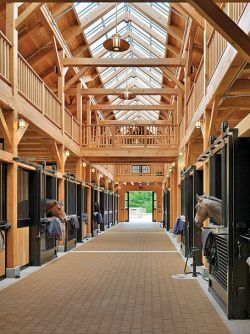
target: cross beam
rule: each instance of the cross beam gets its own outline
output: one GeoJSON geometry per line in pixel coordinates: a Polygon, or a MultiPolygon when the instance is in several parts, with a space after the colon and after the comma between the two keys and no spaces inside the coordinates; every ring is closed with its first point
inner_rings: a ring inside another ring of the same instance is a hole
{"type": "Polygon", "coordinates": [[[64,58],[62,61],[62,65],[66,67],[94,66],[99,67],[156,67],[165,66],[180,67],[184,67],[186,63],[185,58],[135,58],[131,59],[125,58],[96,58],[64,58]]]}
{"type": "MultiPolygon", "coordinates": [[[[129,92],[134,94],[137,95],[178,95],[179,91],[178,89],[172,88],[132,88],[134,89],[129,89],[129,92]]],[[[81,89],[81,94],[86,96],[87,95],[97,95],[101,96],[114,95],[118,95],[124,93],[125,89],[125,88],[96,88],[92,88],[84,89],[85,88],[81,89]]],[[[67,90],[67,94],[70,95],[76,95],[77,91],[73,88],[67,90]]]]}
{"type": "Polygon", "coordinates": [[[117,105],[103,104],[101,105],[91,105],[91,110],[132,110],[139,111],[150,110],[148,111],[155,110],[174,110],[177,108],[173,105],[166,104],[152,105],[129,105],[131,104],[125,105],[117,105]]]}

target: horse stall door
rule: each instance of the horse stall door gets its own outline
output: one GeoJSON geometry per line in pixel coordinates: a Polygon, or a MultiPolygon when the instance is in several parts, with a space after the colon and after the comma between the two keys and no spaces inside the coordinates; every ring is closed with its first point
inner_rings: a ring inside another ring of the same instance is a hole
{"type": "Polygon", "coordinates": [[[167,231],[169,231],[170,225],[170,194],[169,190],[166,190],[163,195],[163,221],[164,227],[165,227],[167,231]]]}
{"type": "Polygon", "coordinates": [[[157,194],[156,192],[152,192],[152,221],[155,222],[156,222],[157,208],[157,194]]]}
{"type": "Polygon", "coordinates": [[[97,231],[98,227],[97,222],[96,222],[94,214],[95,210],[95,203],[98,203],[98,189],[97,191],[96,187],[92,186],[91,207],[92,207],[91,214],[91,229],[92,237],[96,236],[97,235],[97,231]]]}
{"type": "Polygon", "coordinates": [[[100,230],[103,231],[104,231],[106,226],[104,222],[105,210],[105,194],[104,190],[101,190],[100,193],[100,207],[101,213],[103,220],[103,224],[100,224],[100,230]]]}
{"type": "Polygon", "coordinates": [[[107,228],[109,227],[108,220],[108,209],[109,205],[108,200],[108,194],[106,190],[104,193],[104,214],[103,218],[105,227],[107,228]]]}
{"type": "Polygon", "coordinates": [[[108,217],[109,223],[109,227],[113,225],[113,194],[111,193],[108,194],[109,202],[109,213],[108,217]]]}
{"type": "Polygon", "coordinates": [[[1,240],[0,257],[0,280],[6,277],[6,253],[7,245],[6,241],[7,239],[6,237],[8,232],[7,231],[6,209],[6,168],[7,168],[6,164],[2,163],[0,163],[0,236],[1,240]]]}
{"type": "Polygon", "coordinates": [[[77,241],[78,243],[82,243],[84,236],[84,224],[83,220],[84,206],[84,189],[81,184],[77,184],[77,215],[79,223],[79,228],[77,231],[77,241]]]}
{"type": "Polygon", "coordinates": [[[196,201],[196,195],[203,195],[203,170],[196,170],[194,166],[193,181],[193,231],[193,245],[196,249],[196,262],[198,266],[202,266],[203,265],[202,260],[202,232],[201,228],[196,226],[194,218],[196,213],[195,211],[196,201]]]}
{"type": "Polygon", "coordinates": [[[118,195],[116,192],[114,195],[114,205],[115,219],[115,224],[118,224],[118,195]]]}
{"type": "Polygon", "coordinates": [[[67,218],[66,226],[65,241],[65,245],[64,250],[65,252],[69,250],[70,250],[76,246],[77,231],[74,224],[74,218],[77,218],[77,183],[74,181],[70,179],[65,179],[65,206],[67,218]]]}
{"type": "Polygon", "coordinates": [[[129,221],[129,192],[125,192],[125,196],[124,211],[124,221],[127,222],[129,221]]]}
{"type": "Polygon", "coordinates": [[[87,191],[88,191],[87,187],[83,187],[83,195],[82,199],[83,205],[83,213],[82,217],[83,223],[83,238],[86,238],[87,236],[88,221],[87,206],[87,191]]]}
{"type": "Polygon", "coordinates": [[[182,213],[185,217],[185,222],[183,234],[181,237],[181,250],[184,256],[187,257],[190,252],[193,245],[193,231],[194,209],[194,199],[193,178],[193,174],[190,172],[194,170],[191,166],[182,176],[181,186],[182,196],[182,213]]]}

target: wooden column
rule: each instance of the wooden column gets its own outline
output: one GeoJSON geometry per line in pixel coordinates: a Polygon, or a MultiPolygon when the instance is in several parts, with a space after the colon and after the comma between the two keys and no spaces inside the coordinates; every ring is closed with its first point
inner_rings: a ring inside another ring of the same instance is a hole
{"type": "MultiPolygon", "coordinates": [[[[18,69],[17,65],[18,57],[18,33],[15,27],[15,20],[18,16],[17,3],[6,3],[6,35],[8,39],[12,44],[10,51],[10,75],[11,87],[14,101],[13,110],[5,111],[6,122],[10,133],[11,141],[11,145],[6,145],[7,150],[15,155],[18,155],[17,146],[17,127],[18,113],[17,104],[18,90],[17,92],[18,84],[18,69]]],[[[11,224],[11,228],[7,234],[7,276],[11,277],[15,277],[15,270],[12,269],[18,266],[18,240],[17,217],[17,175],[18,167],[16,161],[12,164],[9,164],[7,170],[7,221],[11,224]]]]}
{"type": "Polygon", "coordinates": [[[87,99],[85,103],[86,118],[87,132],[87,143],[88,145],[90,140],[91,134],[91,112],[90,103],[90,99],[87,99]]]}
{"type": "Polygon", "coordinates": [[[76,179],[79,181],[83,181],[84,177],[83,179],[83,171],[82,158],[78,158],[76,162],[76,179]]]}
{"type": "MultiPolygon", "coordinates": [[[[91,189],[91,187],[88,187],[87,192],[87,208],[88,222],[87,233],[87,237],[91,237],[91,222],[92,218],[91,201],[92,194],[91,189]]],[[[86,168],[86,182],[91,183],[91,167],[89,166],[88,166],[84,168],[86,168]]]]}
{"type": "Polygon", "coordinates": [[[177,200],[178,196],[177,191],[178,186],[177,183],[177,168],[174,168],[170,175],[170,229],[173,229],[178,212],[177,211],[177,200]]]}
{"type": "Polygon", "coordinates": [[[80,146],[82,146],[82,119],[83,107],[81,91],[81,83],[80,81],[77,85],[77,119],[80,124],[80,146]]]}

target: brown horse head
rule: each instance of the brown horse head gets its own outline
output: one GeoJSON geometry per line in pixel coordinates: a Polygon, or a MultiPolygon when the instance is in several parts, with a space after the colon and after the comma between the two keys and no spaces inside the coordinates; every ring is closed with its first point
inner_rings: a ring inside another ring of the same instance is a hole
{"type": "Polygon", "coordinates": [[[195,207],[196,211],[195,222],[198,228],[199,227],[203,227],[204,223],[205,220],[209,218],[213,218],[214,222],[219,225],[221,225],[222,219],[222,201],[219,199],[214,197],[210,197],[205,195],[202,196],[196,195],[197,203],[195,207]]]}
{"type": "Polygon", "coordinates": [[[62,221],[66,221],[67,219],[64,209],[64,206],[62,201],[57,201],[55,200],[51,202],[46,204],[46,212],[58,218],[62,221]]]}

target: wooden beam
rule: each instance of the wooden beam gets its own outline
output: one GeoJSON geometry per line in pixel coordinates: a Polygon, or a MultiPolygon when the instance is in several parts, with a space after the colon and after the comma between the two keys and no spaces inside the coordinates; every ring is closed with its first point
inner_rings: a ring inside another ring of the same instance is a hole
{"type": "Polygon", "coordinates": [[[130,4],[145,15],[145,16],[149,18],[162,28],[163,30],[167,30],[168,33],[179,41],[182,42],[183,36],[183,32],[179,27],[175,26],[169,24],[166,16],[161,14],[149,5],[144,3],[144,4],[135,2],[137,3],[134,3],[130,4]]]}
{"type": "Polygon", "coordinates": [[[91,105],[91,110],[135,110],[139,111],[148,110],[174,110],[177,108],[173,105],[165,104],[162,103],[158,105],[115,105],[106,104],[100,105],[91,105]]]}
{"type": "Polygon", "coordinates": [[[29,125],[26,121],[25,127],[23,128],[18,128],[17,131],[17,137],[16,142],[17,142],[16,144],[18,145],[23,137],[25,133],[29,126],[29,125]]]}
{"type": "MultiPolygon", "coordinates": [[[[244,79],[239,79],[237,80],[236,80],[230,88],[230,90],[225,94],[228,96],[246,95],[249,95],[250,89],[250,80],[244,79]]],[[[244,100],[244,97],[243,98],[244,100]]]]}
{"type": "Polygon", "coordinates": [[[248,61],[250,60],[250,38],[230,17],[220,9],[218,5],[211,0],[202,1],[198,0],[187,0],[203,18],[204,17],[219,33],[248,61]]]}
{"type": "Polygon", "coordinates": [[[80,77],[84,75],[84,73],[85,73],[90,69],[88,68],[83,68],[79,70],[72,78],[68,80],[66,84],[64,86],[64,91],[67,91],[73,84],[77,82],[80,77]]]}
{"type": "MultiPolygon", "coordinates": [[[[136,95],[178,95],[179,91],[178,89],[170,88],[132,88],[134,89],[129,89],[129,92],[133,93],[136,95]]],[[[111,89],[99,88],[90,88],[86,89],[84,87],[81,91],[82,95],[97,95],[101,96],[112,95],[118,95],[124,92],[126,90],[123,88],[119,88],[115,89],[109,88],[111,89]]],[[[71,95],[75,95],[76,93],[76,89],[68,89],[68,94],[71,95]]]]}
{"type": "Polygon", "coordinates": [[[53,140],[51,141],[51,145],[54,155],[54,156],[58,165],[58,169],[61,170],[63,166],[62,160],[61,158],[62,154],[60,154],[57,144],[55,140],[53,140]]]}
{"type": "Polygon", "coordinates": [[[71,27],[67,29],[66,30],[63,34],[64,37],[67,42],[69,42],[74,38],[81,33],[99,19],[110,11],[115,7],[115,3],[110,3],[108,4],[101,4],[96,8],[92,10],[80,20],[80,24],[71,27]]]}
{"type": "Polygon", "coordinates": [[[15,21],[15,28],[18,30],[24,23],[29,17],[30,16],[44,4],[42,3],[30,3],[28,7],[19,15],[15,21]]]}
{"type": "Polygon", "coordinates": [[[163,66],[180,67],[184,67],[186,62],[185,58],[140,58],[142,59],[134,58],[130,59],[126,58],[105,58],[101,59],[97,58],[64,58],[62,61],[62,65],[66,67],[90,66],[103,67],[159,67],[163,66]]]}
{"type": "Polygon", "coordinates": [[[6,121],[2,111],[0,107],[0,130],[3,136],[5,143],[9,147],[11,147],[12,142],[11,139],[11,135],[6,121]]]}
{"type": "Polygon", "coordinates": [[[214,100],[213,104],[210,118],[210,122],[207,135],[209,137],[207,138],[209,141],[210,136],[214,134],[216,122],[218,109],[219,102],[220,98],[218,97],[217,96],[214,100]]]}
{"type": "Polygon", "coordinates": [[[171,6],[176,9],[180,12],[187,16],[191,17],[192,20],[204,30],[205,28],[205,22],[204,18],[200,15],[198,13],[190,4],[184,3],[173,3],[171,6]]]}
{"type": "Polygon", "coordinates": [[[174,74],[171,73],[171,71],[164,67],[160,67],[160,68],[165,76],[168,76],[166,77],[170,79],[184,92],[185,90],[185,86],[176,78],[174,74]]]}
{"type": "Polygon", "coordinates": [[[53,47],[55,52],[56,62],[57,69],[58,71],[58,75],[61,76],[62,76],[62,69],[61,62],[59,56],[58,50],[57,48],[57,44],[55,36],[53,36],[52,43],[53,43],[53,47]]]}

